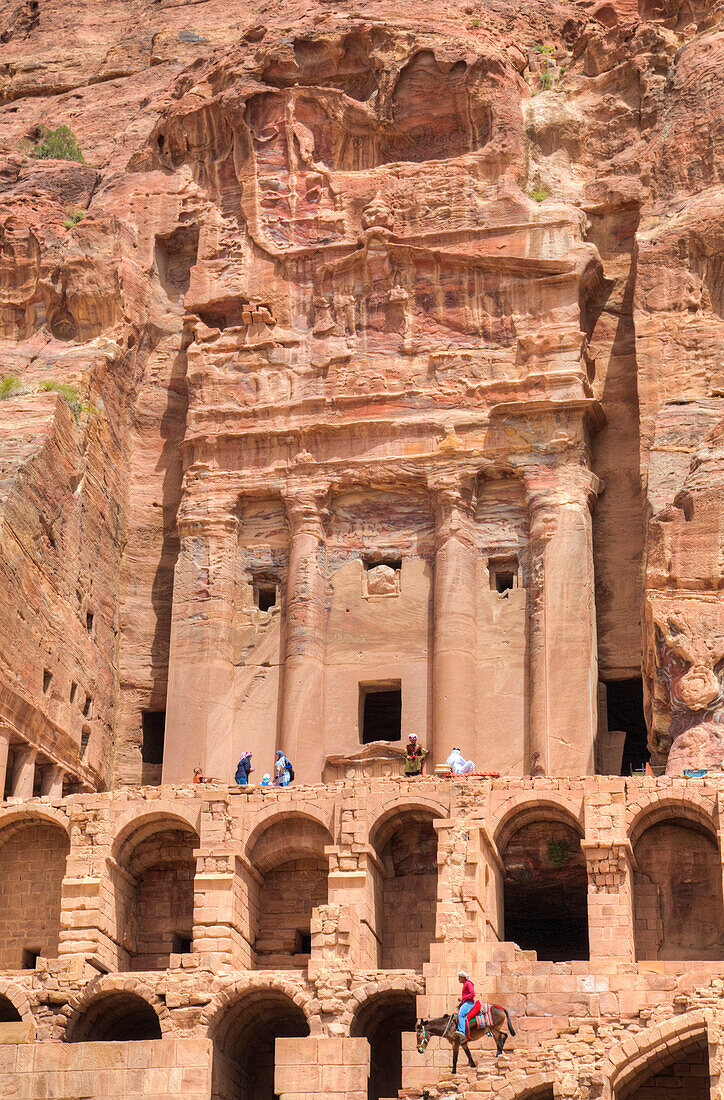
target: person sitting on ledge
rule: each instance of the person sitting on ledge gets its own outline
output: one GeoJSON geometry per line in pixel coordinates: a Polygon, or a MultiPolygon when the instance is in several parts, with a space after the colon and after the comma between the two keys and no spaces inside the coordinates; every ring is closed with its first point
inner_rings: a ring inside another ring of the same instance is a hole
{"type": "Polygon", "coordinates": [[[416,733],[411,733],[408,738],[408,743],[405,748],[405,777],[414,777],[422,775],[425,758],[428,754],[428,751],[418,744],[418,739],[416,733]]]}
{"type": "Polygon", "coordinates": [[[276,785],[280,787],[286,787],[294,778],[293,766],[282,750],[278,749],[276,753],[275,765],[276,785]]]}
{"type": "Polygon", "coordinates": [[[201,768],[198,767],[194,769],[193,778],[192,782],[195,784],[201,784],[205,782],[202,772],[201,768]]]}
{"type": "Polygon", "coordinates": [[[241,753],[238,763],[235,775],[235,781],[237,785],[242,786],[248,785],[250,772],[253,770],[251,766],[251,752],[246,750],[241,753]]]}
{"type": "Polygon", "coordinates": [[[467,775],[472,774],[475,770],[475,766],[472,760],[466,761],[462,755],[459,748],[454,747],[446,762],[451,769],[452,775],[467,775]]]}

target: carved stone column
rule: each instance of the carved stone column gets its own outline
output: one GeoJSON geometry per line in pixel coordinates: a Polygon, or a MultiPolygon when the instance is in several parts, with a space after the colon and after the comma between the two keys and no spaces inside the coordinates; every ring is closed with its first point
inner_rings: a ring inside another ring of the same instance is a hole
{"type": "Polygon", "coordinates": [[[191,782],[195,767],[200,767],[205,775],[231,782],[235,763],[233,757],[234,693],[233,638],[238,521],[232,514],[198,517],[189,510],[179,518],[180,551],[175,570],[169,665],[163,776],[163,783],[191,782]]]}
{"type": "Polygon", "coordinates": [[[434,581],[433,692],[433,737],[429,747],[434,753],[432,764],[445,760],[455,745],[466,759],[477,760],[476,670],[475,647],[475,553],[471,479],[453,475],[449,477],[432,479],[429,484],[433,493],[436,530],[436,549],[434,581]]]}
{"type": "Polygon", "coordinates": [[[323,729],[323,709],[326,603],[326,583],[323,567],[325,540],[324,520],[329,492],[329,483],[291,482],[283,493],[290,529],[289,559],[284,612],[285,644],[281,731],[281,746],[293,763],[296,779],[302,782],[321,782],[324,758],[323,729]]]}
{"type": "Polygon", "coordinates": [[[530,640],[530,727],[529,754],[531,774],[586,776],[595,772],[595,745],[597,730],[597,647],[591,509],[600,482],[585,466],[563,465],[553,468],[529,467],[524,471],[530,519],[531,587],[530,640]]]}
{"type": "Polygon", "coordinates": [[[57,798],[62,796],[64,776],[64,771],[60,765],[54,764],[50,764],[45,769],[43,773],[41,785],[41,795],[57,798]]]}
{"type": "Polygon", "coordinates": [[[9,755],[10,743],[10,731],[7,729],[0,729],[0,800],[2,800],[5,788],[9,755]]]}
{"type": "Polygon", "coordinates": [[[24,798],[33,798],[37,750],[33,746],[17,744],[13,752],[13,772],[11,793],[13,797],[24,798]]]}

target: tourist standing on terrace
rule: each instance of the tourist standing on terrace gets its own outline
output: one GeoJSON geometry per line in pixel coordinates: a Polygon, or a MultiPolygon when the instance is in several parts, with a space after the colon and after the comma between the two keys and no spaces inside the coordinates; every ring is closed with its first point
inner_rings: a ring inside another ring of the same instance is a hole
{"type": "Polygon", "coordinates": [[[429,752],[418,744],[417,734],[411,733],[408,739],[408,743],[405,748],[405,776],[410,777],[418,776],[422,775],[423,768],[425,759],[429,752]]]}

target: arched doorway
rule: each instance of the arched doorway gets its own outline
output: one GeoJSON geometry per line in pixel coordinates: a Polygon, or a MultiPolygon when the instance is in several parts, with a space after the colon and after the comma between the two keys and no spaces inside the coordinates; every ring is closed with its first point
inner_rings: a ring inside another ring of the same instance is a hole
{"type": "Polygon", "coordinates": [[[402,1032],[414,1032],[416,1025],[416,1000],[415,995],[405,991],[390,991],[370,997],[358,1010],[352,1022],[351,1033],[352,1037],[365,1037],[370,1045],[370,1074],[368,1084],[368,1100],[381,1100],[388,1097],[395,1097],[402,1086],[402,1032]]]}
{"type": "Polygon", "coordinates": [[[689,1036],[682,1041],[672,1043],[670,1047],[658,1051],[620,1086],[616,1087],[614,1094],[615,1100],[710,1100],[709,1054],[706,1034],[699,1033],[689,1036]]]}
{"type": "Polygon", "coordinates": [[[634,876],[634,911],[636,958],[650,960],[719,960],[724,958],[724,907],[722,903],[722,875],[718,845],[715,835],[705,823],[671,815],[644,828],[633,844],[636,868],[634,876]]]}
{"type": "Polygon", "coordinates": [[[162,1034],[158,1015],[152,1006],[139,995],[120,989],[99,994],[86,1005],[72,1022],[66,1035],[66,1042],[85,1042],[136,1041],[160,1039],[162,1034]]]}
{"type": "Polygon", "coordinates": [[[539,816],[524,812],[507,828],[502,853],[504,868],[504,939],[515,943],[522,949],[536,951],[539,960],[555,962],[589,958],[587,897],[588,891],[586,860],[580,845],[581,835],[577,823],[553,809],[539,816]]]}
{"type": "Polygon", "coordinates": [[[198,835],[189,826],[159,822],[151,830],[142,827],[124,843],[118,855],[118,863],[127,874],[116,879],[116,906],[119,942],[123,945],[124,952],[119,969],[136,971],[164,969],[169,966],[170,955],[187,953],[192,949],[195,869],[194,849],[199,846],[198,835]]]}
{"type": "Polygon", "coordinates": [[[433,826],[433,812],[423,808],[403,811],[385,823],[374,837],[374,845],[381,866],[382,882],[378,895],[377,929],[381,947],[381,968],[386,969],[419,969],[429,960],[430,944],[435,940],[437,898],[437,835],[433,826]]]}
{"type": "Polygon", "coordinates": [[[0,996],[0,1023],[13,1022],[21,1021],[22,1017],[10,1000],[4,996],[0,996]]]}
{"type": "Polygon", "coordinates": [[[214,1049],[212,1087],[212,1100],[277,1100],[274,1090],[275,1044],[276,1038],[308,1036],[309,1026],[303,1010],[287,995],[278,989],[247,990],[219,1013],[212,1026],[214,1049]]]}
{"type": "Polygon", "coordinates": [[[325,847],[333,842],[327,829],[317,821],[296,815],[284,815],[283,819],[272,822],[256,840],[251,851],[251,861],[261,878],[256,894],[256,916],[251,923],[258,969],[286,969],[306,966],[311,952],[311,918],[313,908],[328,902],[328,858],[325,854],[325,847]]]}
{"type": "Polygon", "coordinates": [[[37,957],[57,957],[60,933],[61,891],[69,849],[69,839],[64,827],[46,820],[28,818],[21,822],[9,825],[0,831],[0,881],[3,887],[0,897],[0,969],[33,969],[37,957]]]}

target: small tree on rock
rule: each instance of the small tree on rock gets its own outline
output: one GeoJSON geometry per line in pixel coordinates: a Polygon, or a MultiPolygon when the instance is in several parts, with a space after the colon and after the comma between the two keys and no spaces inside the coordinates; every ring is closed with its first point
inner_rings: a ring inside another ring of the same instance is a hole
{"type": "Polygon", "coordinates": [[[68,126],[62,125],[54,130],[44,126],[40,128],[40,140],[29,156],[39,159],[54,159],[67,160],[85,163],[85,159],[79,145],[76,137],[68,126]]]}

